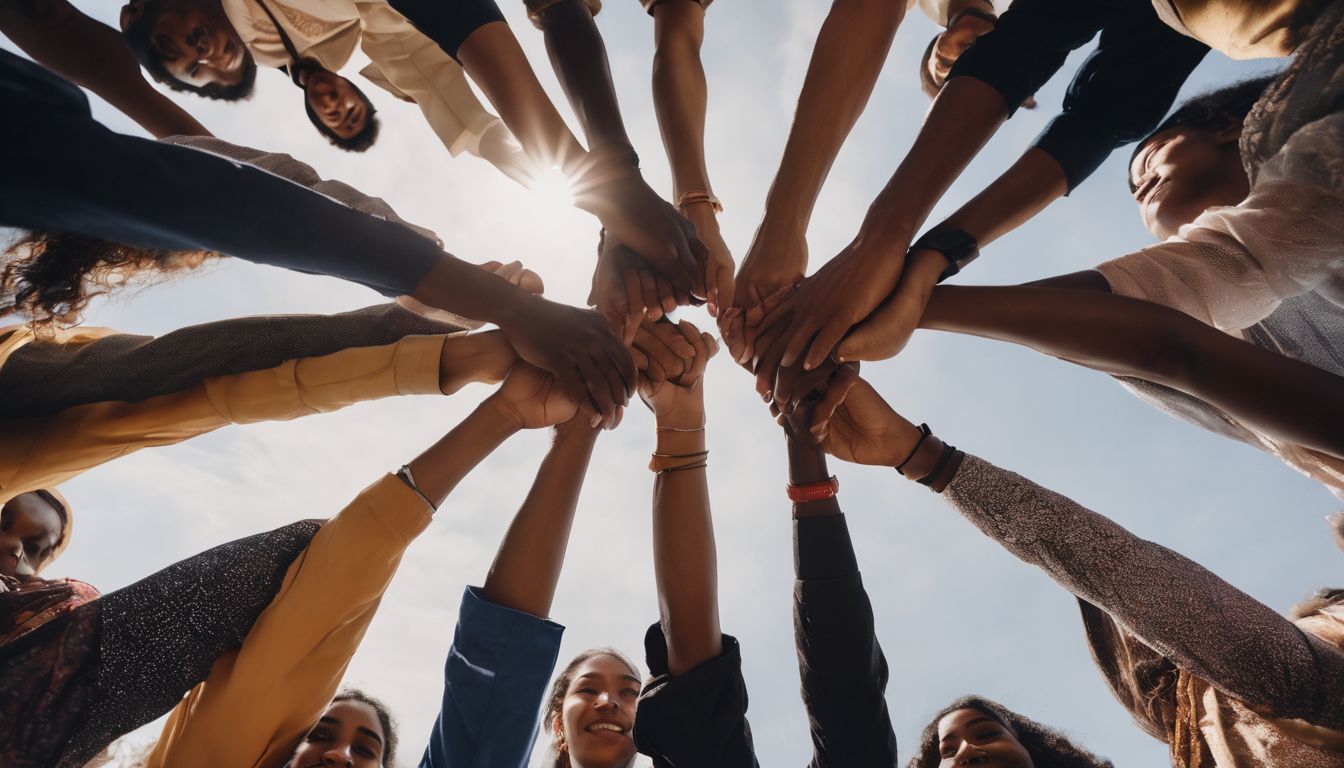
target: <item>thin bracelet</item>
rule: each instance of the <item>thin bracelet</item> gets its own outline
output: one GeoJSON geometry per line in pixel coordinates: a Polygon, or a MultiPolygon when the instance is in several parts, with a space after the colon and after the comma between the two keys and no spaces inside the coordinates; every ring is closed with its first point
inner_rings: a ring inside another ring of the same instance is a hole
{"type": "Polygon", "coordinates": [[[722,213],[724,208],[720,200],[711,192],[707,190],[691,190],[680,195],[677,204],[677,209],[684,212],[685,207],[692,204],[701,203],[705,203],[709,204],[715,213],[722,213]]]}
{"type": "Polygon", "coordinates": [[[653,457],[662,458],[686,458],[704,455],[708,455],[708,450],[700,450],[702,451],[697,451],[682,453],[661,453],[655,452],[651,454],[653,457]]]}
{"type": "Polygon", "coordinates": [[[656,475],[662,475],[674,472],[686,471],[690,470],[703,469],[707,469],[707,462],[701,462],[701,463],[662,469],[655,472],[656,475]]]}
{"type": "Polygon", "coordinates": [[[915,446],[903,461],[894,467],[901,476],[905,476],[903,469],[908,463],[918,452],[920,448],[927,438],[931,436],[931,430],[926,423],[921,423],[919,429],[921,435],[915,446]]]}
{"type": "Polygon", "coordinates": [[[702,432],[706,430],[706,426],[703,425],[697,428],[688,428],[666,427],[660,426],[656,428],[656,432],[694,433],[697,432],[702,432]]]}
{"type": "Polygon", "coordinates": [[[403,480],[409,488],[423,500],[432,511],[437,511],[437,507],[424,492],[420,489],[408,464],[404,464],[397,470],[396,475],[403,480]]]}

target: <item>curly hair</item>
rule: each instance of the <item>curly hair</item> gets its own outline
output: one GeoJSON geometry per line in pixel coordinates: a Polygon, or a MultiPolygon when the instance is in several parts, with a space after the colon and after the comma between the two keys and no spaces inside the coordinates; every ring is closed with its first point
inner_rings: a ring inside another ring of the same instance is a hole
{"type": "Polygon", "coordinates": [[[376,142],[381,126],[376,109],[366,94],[346,78],[342,78],[357,95],[365,107],[366,119],[364,128],[353,136],[343,138],[322,122],[305,93],[304,103],[307,116],[316,129],[333,145],[348,152],[362,153],[366,151],[376,142]]]}
{"type": "MultiPolygon", "coordinates": [[[[1134,160],[1157,135],[1172,129],[1190,127],[1217,133],[1241,126],[1254,105],[1278,75],[1274,74],[1249,79],[1203,93],[1186,100],[1151,132],[1134,146],[1127,169],[1132,167],[1134,160]]],[[[1131,172],[1129,178],[1131,193],[1138,189],[1131,172]]]]}
{"type": "Polygon", "coordinates": [[[141,65],[155,81],[179,92],[191,93],[214,100],[235,102],[250,99],[254,92],[257,73],[257,66],[250,51],[245,50],[241,81],[232,85],[214,83],[198,86],[183,82],[169,72],[153,42],[153,34],[158,21],[167,3],[153,0],[146,0],[143,13],[122,30],[123,38],[141,65]]]}
{"type": "Polygon", "coordinates": [[[938,723],[949,713],[963,709],[973,709],[995,720],[1010,731],[1029,753],[1036,768],[1114,768],[1113,763],[1074,744],[1063,734],[1015,712],[987,698],[972,695],[957,699],[937,713],[922,733],[917,753],[908,764],[908,768],[936,768],[941,762],[938,735],[938,723]]]}
{"type": "Polygon", "coordinates": [[[208,259],[219,255],[208,251],[172,251],[131,247],[89,236],[67,233],[37,232],[21,237],[0,256],[0,319],[19,312],[37,325],[75,324],[93,298],[123,288],[135,278],[198,268],[208,259]]]}
{"type": "Polygon", "coordinates": [[[554,757],[550,757],[542,764],[549,768],[569,768],[570,764],[567,752],[557,749],[552,731],[554,721],[560,715],[565,697],[579,667],[591,659],[601,656],[609,656],[616,659],[629,668],[636,677],[640,676],[639,668],[623,653],[611,647],[595,647],[584,651],[575,656],[561,671],[554,680],[547,697],[541,723],[542,733],[551,739],[551,751],[554,757]]]}

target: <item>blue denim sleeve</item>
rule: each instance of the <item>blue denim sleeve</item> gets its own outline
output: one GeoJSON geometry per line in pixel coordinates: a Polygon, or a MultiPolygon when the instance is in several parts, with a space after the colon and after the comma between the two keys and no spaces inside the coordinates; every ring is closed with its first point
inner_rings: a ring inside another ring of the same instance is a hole
{"type": "Polygon", "coordinates": [[[465,588],[453,641],[446,664],[443,703],[421,762],[421,768],[526,768],[537,733],[541,705],[557,660],[563,629],[562,625],[487,601],[476,586],[465,588]]]}

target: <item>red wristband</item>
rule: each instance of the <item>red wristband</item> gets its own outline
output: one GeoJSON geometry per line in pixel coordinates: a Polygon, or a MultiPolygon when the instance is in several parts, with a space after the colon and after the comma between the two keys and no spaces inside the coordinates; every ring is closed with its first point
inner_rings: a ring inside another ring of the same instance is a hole
{"type": "Polygon", "coordinates": [[[789,499],[796,503],[801,503],[817,501],[835,497],[839,489],[838,477],[833,476],[826,480],[802,485],[789,484],[786,488],[789,499]]]}

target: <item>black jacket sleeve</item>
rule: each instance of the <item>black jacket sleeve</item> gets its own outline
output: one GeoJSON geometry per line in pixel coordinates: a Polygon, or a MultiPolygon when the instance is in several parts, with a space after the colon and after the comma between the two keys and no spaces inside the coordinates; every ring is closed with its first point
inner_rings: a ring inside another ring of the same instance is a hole
{"type": "Polygon", "coordinates": [[[446,255],[432,242],[401,225],[364,214],[275,175],[204,152],[115,133],[92,119],[87,100],[78,88],[40,66],[0,50],[0,101],[5,113],[23,118],[0,121],[0,224],[33,230],[76,233],[133,246],[169,250],[205,250],[302,272],[327,275],[360,283],[389,296],[410,294],[433,265],[446,255]]]}
{"type": "Polygon", "coordinates": [[[749,724],[746,718],[748,699],[745,681],[742,674],[740,647],[736,639],[728,635],[722,637],[723,653],[676,677],[669,673],[667,643],[660,625],[655,623],[647,631],[645,641],[646,659],[652,679],[645,685],[640,695],[633,735],[637,750],[652,758],[655,768],[758,768],[749,724]]]}
{"type": "Polygon", "coordinates": [[[504,17],[495,0],[389,0],[389,5],[404,16],[418,29],[456,60],[460,46],[475,30],[489,23],[504,21],[504,17]]]}
{"type": "Polygon", "coordinates": [[[885,699],[889,668],[876,636],[871,605],[861,578],[844,516],[797,519],[794,526],[796,584],[794,593],[795,637],[802,683],[802,696],[807,710],[814,747],[811,768],[877,768],[897,766],[897,744],[885,699]]]}

